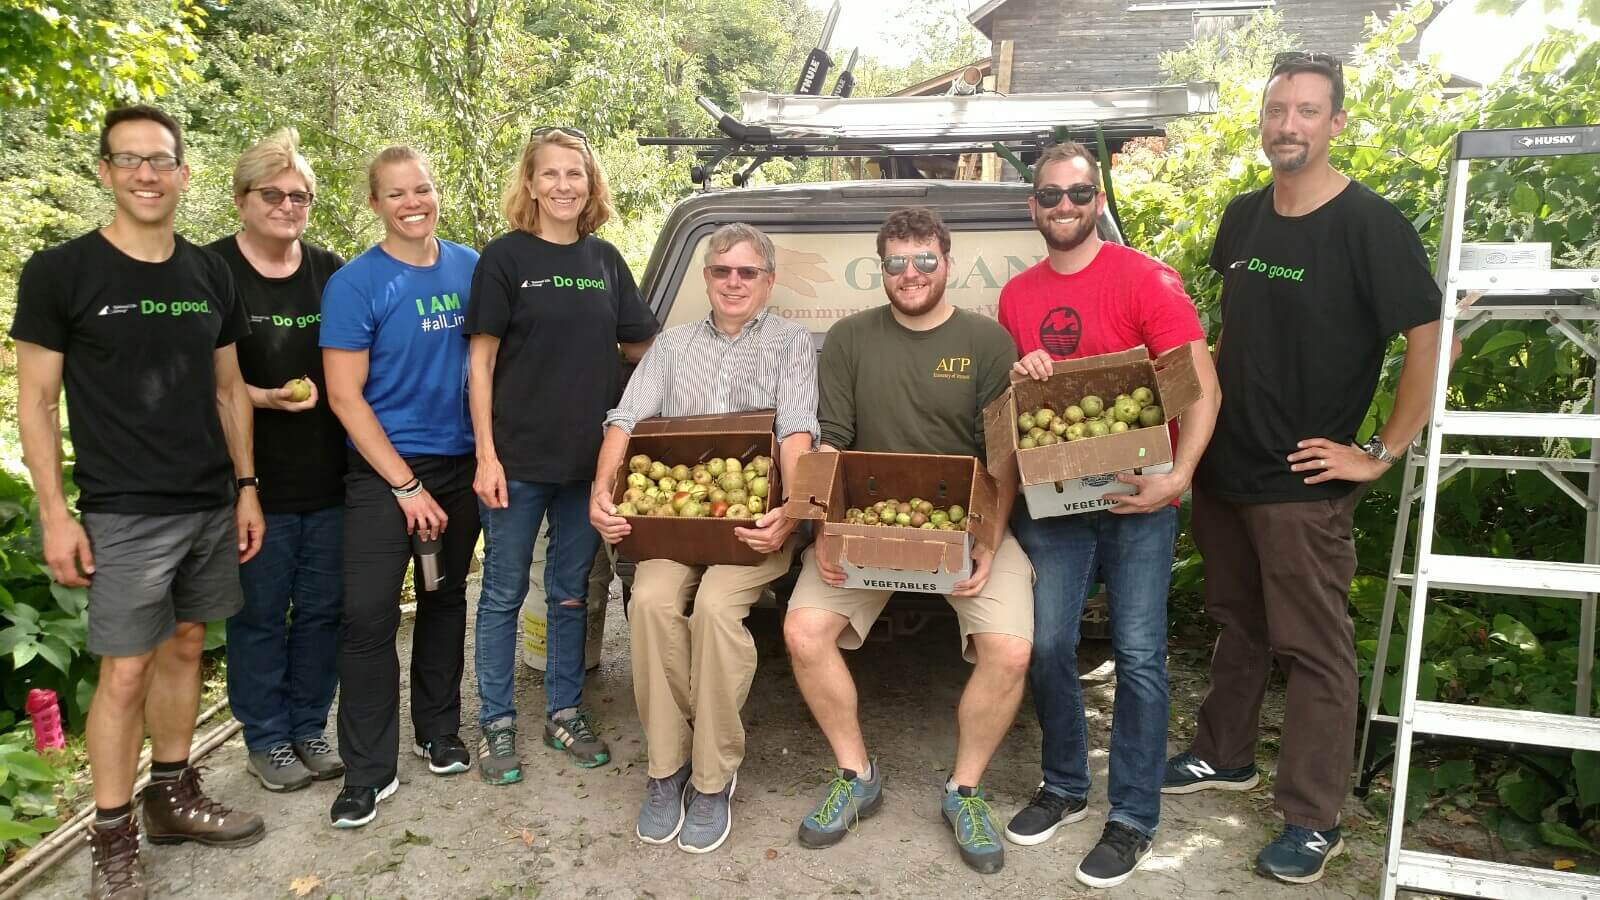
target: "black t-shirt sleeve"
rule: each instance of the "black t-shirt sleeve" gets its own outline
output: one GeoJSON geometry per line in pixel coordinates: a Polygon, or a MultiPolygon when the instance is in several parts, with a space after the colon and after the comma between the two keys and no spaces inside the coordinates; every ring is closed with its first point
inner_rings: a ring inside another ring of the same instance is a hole
{"type": "Polygon", "coordinates": [[[661,327],[643,300],[629,267],[618,251],[612,249],[618,307],[617,324],[617,339],[619,343],[634,343],[643,341],[655,335],[661,327]]]}
{"type": "Polygon", "coordinates": [[[16,308],[10,334],[13,339],[38,345],[57,352],[65,352],[69,338],[70,323],[65,304],[67,292],[57,279],[59,265],[52,265],[54,259],[44,252],[37,252],[25,263],[18,282],[16,308]]]}
{"type": "Polygon", "coordinates": [[[222,319],[215,347],[220,348],[232,345],[250,334],[248,314],[231,272],[224,261],[215,255],[208,253],[213,270],[213,276],[219,283],[218,293],[227,307],[222,313],[222,319]]]}
{"type": "Polygon", "coordinates": [[[1438,319],[1441,312],[1441,294],[1432,274],[1428,258],[1417,232],[1400,211],[1390,203],[1374,196],[1366,216],[1352,217],[1350,225],[1363,262],[1355,267],[1355,275],[1383,335],[1389,336],[1438,319]]]}
{"type": "Polygon", "coordinates": [[[503,339],[509,329],[515,289],[512,284],[514,264],[510,254],[502,251],[503,244],[496,240],[486,246],[475,267],[471,283],[465,330],[466,335],[484,334],[503,339]]]}

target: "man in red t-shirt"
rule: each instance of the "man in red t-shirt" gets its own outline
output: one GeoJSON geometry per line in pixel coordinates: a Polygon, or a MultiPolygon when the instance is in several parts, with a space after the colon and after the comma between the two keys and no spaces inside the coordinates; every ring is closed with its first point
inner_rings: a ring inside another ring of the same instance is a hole
{"type": "Polygon", "coordinates": [[[1097,573],[1107,583],[1117,675],[1109,769],[1110,814],[1099,842],[1081,862],[1075,876],[1086,885],[1106,888],[1123,882],[1148,856],[1158,820],[1168,721],[1166,605],[1177,525],[1177,507],[1212,434],[1221,400],[1216,375],[1196,312],[1175,270],[1138,251],[1100,239],[1097,229],[1104,207],[1095,161],[1083,145],[1067,142],[1047,149],[1036,164],[1030,210],[1049,250],[1047,258],[1011,280],[1001,292],[998,319],[1019,347],[1016,371],[1041,380],[1050,377],[1052,360],[1096,355],[1145,346],[1154,358],[1191,343],[1203,397],[1184,412],[1170,473],[1117,476],[1137,492],[1107,496],[1113,505],[1103,510],[1034,520],[1020,503],[1012,516],[1012,529],[1035,567],[1035,628],[1030,683],[1043,734],[1043,780],[1031,803],[1012,819],[1004,834],[1011,842],[1028,845],[1047,841],[1060,826],[1084,819],[1089,782],[1085,720],[1076,655],[1083,604],[1097,573]]]}

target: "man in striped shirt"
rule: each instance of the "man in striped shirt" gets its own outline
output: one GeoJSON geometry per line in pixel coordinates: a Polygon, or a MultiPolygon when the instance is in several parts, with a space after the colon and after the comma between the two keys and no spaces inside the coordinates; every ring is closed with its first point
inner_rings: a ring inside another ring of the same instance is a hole
{"type": "MultiPolygon", "coordinates": [[[[768,557],[761,565],[693,567],[662,559],[644,560],[636,567],[630,610],[634,691],[647,742],[649,777],[636,831],[641,840],[661,845],[673,840],[686,852],[707,853],[723,844],[731,828],[730,802],[745,747],[741,713],[757,664],[756,644],[742,622],[766,585],[787,571],[794,553],[794,520],[784,516],[781,497],[751,527],[734,530],[739,539],[768,557]],[[683,612],[692,597],[695,609],[688,617],[683,612]]],[[[616,475],[635,424],[649,417],[731,413],[775,408],[780,471],[787,471],[818,439],[816,354],[807,330],[765,309],[775,278],[775,250],[769,238],[751,225],[731,224],[719,228],[709,239],[703,271],[712,310],[704,320],[668,329],[656,339],[631,378],[619,407],[609,412],[591,502],[591,523],[613,545],[630,532],[628,521],[616,515],[612,502],[616,475]]]]}

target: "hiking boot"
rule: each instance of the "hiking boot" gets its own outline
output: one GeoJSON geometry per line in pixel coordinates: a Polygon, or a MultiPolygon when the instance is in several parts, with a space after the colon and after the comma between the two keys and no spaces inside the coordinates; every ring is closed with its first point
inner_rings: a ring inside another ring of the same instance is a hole
{"type": "Polygon", "coordinates": [[[1015,815],[1010,821],[1004,832],[1006,838],[1014,844],[1028,846],[1042,843],[1050,839],[1062,825],[1075,823],[1087,817],[1087,805],[1086,798],[1073,799],[1049,790],[1041,783],[1030,803],[1015,815]]]}
{"type": "Polygon", "coordinates": [[[991,820],[991,810],[978,788],[960,787],[954,791],[946,790],[943,797],[942,810],[945,818],[952,827],[962,861],[980,874],[994,874],[1004,866],[1004,850],[991,820]]]}
{"type": "Polygon", "coordinates": [[[87,831],[92,857],[90,900],[143,900],[147,896],[143,882],[138,829],[130,813],[118,824],[98,830],[92,823],[87,831]]]}
{"type": "Polygon", "coordinates": [[[550,748],[567,751],[579,767],[592,768],[606,764],[610,759],[607,746],[593,731],[584,713],[574,709],[569,716],[559,718],[553,717],[545,722],[544,730],[545,742],[550,748]]]}
{"type": "Polygon", "coordinates": [[[377,788],[347,785],[343,787],[330,808],[330,820],[334,828],[356,828],[368,824],[375,818],[377,804],[395,793],[400,785],[396,777],[387,785],[382,788],[377,788]]]}
{"type": "Polygon", "coordinates": [[[666,778],[649,778],[646,785],[646,797],[641,809],[636,827],[636,835],[644,842],[658,845],[670,842],[677,837],[683,825],[685,814],[685,790],[691,775],[692,764],[686,763],[680,770],[666,778]]]}
{"type": "Polygon", "coordinates": [[[520,760],[517,751],[517,732],[513,717],[505,716],[483,726],[478,751],[478,767],[481,779],[487,783],[507,785],[521,781],[520,760]]]}
{"type": "Polygon", "coordinates": [[[294,749],[300,761],[311,773],[314,780],[321,781],[342,777],[345,771],[345,767],[340,756],[330,743],[320,736],[294,742],[294,749]]]}
{"type": "Polygon", "coordinates": [[[816,809],[802,821],[798,834],[799,843],[804,847],[816,849],[836,844],[863,819],[870,817],[880,808],[883,800],[881,771],[875,762],[870,763],[874,780],[865,781],[852,770],[840,769],[830,783],[828,793],[816,809]]]}
{"type": "Polygon", "coordinates": [[[1328,861],[1345,851],[1340,828],[1336,827],[1322,831],[1317,831],[1294,825],[1286,825],[1278,837],[1258,854],[1255,867],[1257,872],[1284,882],[1299,884],[1313,883],[1322,877],[1328,861]]]}
{"type": "Polygon", "coordinates": [[[309,786],[313,780],[313,774],[299,759],[292,744],[284,742],[264,750],[248,752],[247,771],[256,776],[264,788],[273,792],[284,792],[298,790],[309,786]]]}
{"type": "Polygon", "coordinates": [[[701,854],[712,852],[722,845],[731,831],[731,800],[737,784],[737,771],[723,790],[712,794],[701,793],[690,783],[686,789],[686,811],[682,828],[677,840],[678,847],[686,852],[701,854]]]}
{"type": "Polygon", "coordinates": [[[152,844],[174,844],[190,841],[219,847],[242,847],[256,843],[265,836],[264,822],[259,815],[235,811],[206,797],[202,789],[199,769],[191,765],[175,778],[152,781],[141,792],[141,812],[145,835],[152,844]]]}
{"type": "Polygon", "coordinates": [[[467,771],[470,767],[471,757],[464,743],[457,734],[448,734],[435,739],[414,744],[414,752],[417,756],[427,759],[430,772],[437,775],[455,774],[467,771]]]}
{"type": "Polygon", "coordinates": [[[1166,764],[1161,792],[1165,794],[1185,794],[1210,789],[1233,791],[1247,791],[1256,787],[1259,782],[1259,774],[1254,764],[1236,768],[1218,769],[1186,750],[1170,758],[1166,764]]]}
{"type": "Polygon", "coordinates": [[[1080,882],[1091,887],[1108,888],[1123,883],[1152,853],[1152,842],[1140,832],[1120,822],[1110,821],[1105,827],[1098,843],[1080,863],[1075,874],[1080,882]]]}

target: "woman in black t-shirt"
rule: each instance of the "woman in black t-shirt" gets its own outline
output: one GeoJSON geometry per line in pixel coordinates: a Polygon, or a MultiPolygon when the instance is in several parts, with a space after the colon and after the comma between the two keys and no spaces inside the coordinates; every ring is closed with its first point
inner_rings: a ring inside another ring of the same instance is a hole
{"type": "Polygon", "coordinates": [[[610,756],[580,707],[584,673],[587,579],[601,541],[588,522],[588,498],[605,415],[618,393],[617,347],[637,358],[659,327],[640,297],[629,268],[615,247],[593,234],[613,214],[607,180],[583,133],[571,129],[541,128],[528,140],[504,198],[503,211],[513,230],[486,245],[474,274],[466,327],[470,338],[469,396],[479,462],[474,487],[479,498],[485,545],[483,584],[476,620],[476,669],[481,701],[480,776],[494,784],[519,781],[513,686],[517,616],[528,587],[533,545],[548,517],[551,545],[544,571],[547,605],[545,742],[568,751],[584,768],[604,764],[610,756]]]}
{"type": "Polygon", "coordinates": [[[285,128],[243,152],[233,174],[233,192],[242,230],[207,246],[229,265],[250,321],[251,334],[237,343],[239,363],[254,406],[254,454],[267,531],[261,553],[240,567],[245,606],[227,621],[230,707],[244,727],[249,769],[269,791],[288,791],[343,774],[343,763],[323,734],[338,680],[335,662],[343,588],[340,575],[343,520],[344,432],[321,393],[322,361],[319,345],[321,289],[343,262],[337,255],[302,241],[316,184],[312,168],[298,152],[296,131],[285,128]]]}

